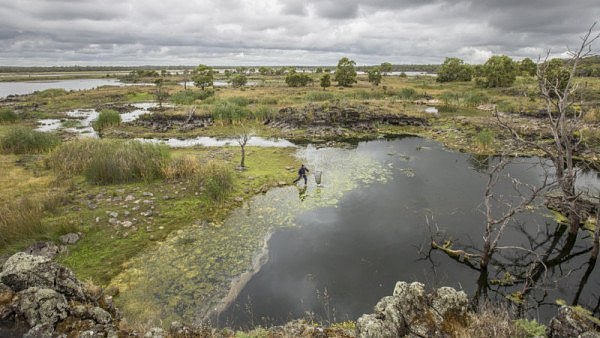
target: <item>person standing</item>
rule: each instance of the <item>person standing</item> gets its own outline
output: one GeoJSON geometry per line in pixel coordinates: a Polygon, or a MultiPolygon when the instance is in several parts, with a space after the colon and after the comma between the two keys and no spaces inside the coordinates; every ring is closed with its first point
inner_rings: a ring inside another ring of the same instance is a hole
{"type": "Polygon", "coordinates": [[[296,183],[302,178],[303,178],[306,186],[307,182],[307,178],[306,173],[309,172],[308,168],[305,167],[303,163],[298,171],[298,175],[299,175],[297,179],[293,181],[294,185],[296,183]]]}

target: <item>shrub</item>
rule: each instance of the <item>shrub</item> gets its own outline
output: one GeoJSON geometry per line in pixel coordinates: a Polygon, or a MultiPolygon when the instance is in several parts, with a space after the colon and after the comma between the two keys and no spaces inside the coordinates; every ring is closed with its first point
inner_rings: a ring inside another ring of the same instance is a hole
{"type": "Polygon", "coordinates": [[[87,139],[73,141],[62,145],[53,152],[48,160],[49,166],[62,175],[68,175],[83,174],[89,182],[100,185],[138,181],[142,180],[146,181],[163,177],[164,173],[163,169],[168,162],[169,154],[167,146],[143,143],[136,141],[108,140],[87,139]]]}
{"type": "Polygon", "coordinates": [[[224,201],[228,194],[233,190],[234,176],[232,169],[225,163],[215,161],[211,161],[201,168],[199,175],[197,175],[199,184],[204,187],[207,194],[212,200],[220,202],[224,201]]]}
{"type": "Polygon", "coordinates": [[[308,92],[305,96],[306,101],[314,101],[318,102],[323,101],[330,101],[335,99],[336,98],[334,94],[335,93],[330,92],[318,91],[310,91],[312,92],[308,92]]]}
{"type": "Polygon", "coordinates": [[[0,110],[0,123],[10,123],[14,122],[18,119],[18,115],[13,111],[7,108],[3,108],[1,109],[0,110]]]}
{"type": "Polygon", "coordinates": [[[177,104],[189,105],[193,103],[197,100],[204,100],[214,95],[214,90],[210,89],[207,89],[202,91],[192,90],[187,90],[179,91],[171,95],[171,101],[177,104]]]}
{"type": "Polygon", "coordinates": [[[107,127],[118,126],[121,122],[121,116],[117,111],[108,109],[103,109],[99,114],[98,119],[94,123],[94,128],[99,131],[107,127]]]}
{"type": "Polygon", "coordinates": [[[19,126],[20,127],[11,128],[0,140],[0,149],[6,153],[22,154],[29,153],[37,153],[49,151],[60,143],[60,138],[54,134],[37,131],[25,127],[19,126]]]}
{"type": "Polygon", "coordinates": [[[385,93],[383,91],[375,90],[367,90],[362,89],[351,92],[349,96],[354,99],[366,100],[375,99],[381,99],[385,97],[385,93]]]}

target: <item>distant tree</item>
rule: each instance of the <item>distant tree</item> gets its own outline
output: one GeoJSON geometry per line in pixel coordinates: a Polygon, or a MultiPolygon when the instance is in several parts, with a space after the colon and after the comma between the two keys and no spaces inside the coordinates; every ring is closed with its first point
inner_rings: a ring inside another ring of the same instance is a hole
{"type": "Polygon", "coordinates": [[[239,66],[241,67],[236,67],[235,69],[235,73],[240,74],[246,74],[247,70],[247,67],[239,66]]]}
{"type": "Polygon", "coordinates": [[[258,70],[260,74],[264,76],[270,75],[272,74],[272,70],[273,69],[262,66],[258,68],[258,70]]]}
{"type": "Polygon", "coordinates": [[[522,74],[525,74],[531,76],[536,76],[537,70],[537,65],[529,58],[524,58],[519,64],[519,69],[522,74]]]}
{"type": "Polygon", "coordinates": [[[482,77],[476,79],[477,84],[482,87],[487,87],[491,88],[496,87],[510,87],[516,79],[517,69],[516,63],[509,57],[504,55],[496,55],[489,58],[483,66],[482,71],[482,77]]]}
{"type": "Polygon", "coordinates": [[[380,67],[373,67],[367,71],[368,79],[369,82],[375,86],[379,85],[382,79],[382,73],[380,67]]]}
{"type": "Polygon", "coordinates": [[[357,74],[355,68],[356,62],[345,57],[342,57],[338,62],[336,70],[334,74],[334,80],[337,81],[339,86],[348,87],[352,86],[352,84],[357,82],[356,78],[357,74]]]}
{"type": "Polygon", "coordinates": [[[331,74],[326,73],[322,75],[320,79],[320,86],[325,90],[326,88],[331,86],[330,75],[331,74]]]}
{"type": "Polygon", "coordinates": [[[308,75],[303,73],[298,73],[294,70],[295,71],[292,71],[286,76],[285,81],[288,86],[293,87],[301,87],[305,86],[310,82],[312,82],[312,78],[308,75]]]}
{"type": "Polygon", "coordinates": [[[472,69],[469,65],[465,64],[463,60],[458,58],[446,58],[444,62],[440,67],[438,71],[436,81],[439,82],[466,81],[470,81],[472,78],[472,69]]]}
{"type": "Polygon", "coordinates": [[[224,72],[225,77],[228,79],[230,78],[232,74],[231,70],[227,69],[224,72]]]}
{"type": "Polygon", "coordinates": [[[183,69],[182,75],[184,83],[184,90],[187,90],[187,83],[189,80],[189,70],[185,69],[184,71],[183,69]]]}
{"type": "Polygon", "coordinates": [[[161,71],[161,75],[162,77],[166,77],[167,75],[168,74],[166,69],[162,69],[161,71]]]}
{"type": "Polygon", "coordinates": [[[242,74],[235,74],[231,77],[230,81],[233,87],[237,87],[235,88],[241,87],[247,84],[248,81],[246,75],[242,74]]]}
{"type": "Polygon", "coordinates": [[[315,69],[315,73],[321,73],[323,72],[323,68],[322,67],[318,67],[315,69]]]}
{"type": "Polygon", "coordinates": [[[203,90],[207,87],[213,86],[214,80],[214,73],[213,68],[205,65],[201,64],[193,71],[193,75],[192,77],[195,85],[203,90]]]}
{"type": "Polygon", "coordinates": [[[280,67],[275,70],[275,75],[279,75],[279,76],[284,74],[286,70],[286,68],[284,67],[280,67]]]}
{"type": "Polygon", "coordinates": [[[162,108],[162,105],[165,100],[168,99],[169,95],[168,91],[165,90],[164,85],[164,79],[160,78],[159,78],[154,81],[155,87],[155,96],[160,108],[162,108]]]}
{"type": "Polygon", "coordinates": [[[383,62],[379,67],[382,74],[385,75],[389,75],[387,74],[393,71],[393,67],[391,63],[387,62],[383,62]]]}
{"type": "Polygon", "coordinates": [[[567,85],[570,80],[570,70],[564,66],[563,60],[554,58],[548,61],[542,66],[542,73],[544,77],[544,81],[542,84],[545,86],[549,96],[553,98],[564,91],[567,85]]]}

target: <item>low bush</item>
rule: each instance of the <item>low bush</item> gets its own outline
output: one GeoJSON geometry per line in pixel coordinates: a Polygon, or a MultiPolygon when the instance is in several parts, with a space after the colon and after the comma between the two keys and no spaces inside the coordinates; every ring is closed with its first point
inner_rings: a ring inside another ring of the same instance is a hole
{"type": "Polygon", "coordinates": [[[6,108],[1,108],[0,111],[0,124],[3,123],[12,123],[18,120],[18,116],[15,112],[10,109],[6,108]]]}
{"type": "Polygon", "coordinates": [[[94,128],[99,131],[107,127],[118,126],[121,122],[121,117],[119,113],[115,110],[105,109],[100,112],[98,118],[94,123],[94,128]]]}
{"type": "Polygon", "coordinates": [[[73,141],[65,144],[55,150],[48,159],[49,166],[62,175],[70,176],[79,174],[83,174],[90,183],[101,185],[139,181],[147,181],[163,177],[164,173],[163,169],[169,160],[169,154],[167,146],[144,143],[135,141],[86,139],[73,141]]]}
{"type": "Polygon", "coordinates": [[[19,126],[20,127],[11,128],[0,140],[0,149],[6,153],[22,154],[29,153],[40,153],[49,151],[60,143],[60,138],[54,134],[37,131],[25,127],[19,126]]]}
{"type": "Polygon", "coordinates": [[[214,90],[207,89],[202,91],[194,90],[185,90],[179,91],[171,95],[171,101],[177,104],[187,105],[192,104],[197,100],[204,100],[214,95],[214,90]]]}

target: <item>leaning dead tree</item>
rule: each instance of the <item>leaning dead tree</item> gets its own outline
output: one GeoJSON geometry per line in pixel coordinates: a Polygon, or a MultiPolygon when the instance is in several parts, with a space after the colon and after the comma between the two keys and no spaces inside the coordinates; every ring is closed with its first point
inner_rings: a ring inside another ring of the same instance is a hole
{"type": "Polygon", "coordinates": [[[506,229],[514,220],[517,215],[531,209],[534,202],[550,185],[548,181],[549,174],[545,172],[541,184],[537,185],[528,184],[508,175],[503,175],[505,168],[510,162],[507,157],[502,157],[499,163],[493,166],[487,173],[488,177],[482,206],[485,217],[485,222],[483,236],[483,244],[480,249],[464,250],[453,249],[451,242],[447,240],[441,245],[432,237],[431,247],[443,252],[453,259],[475,270],[479,271],[478,286],[474,299],[476,303],[481,296],[486,297],[488,288],[489,272],[489,266],[495,254],[500,250],[514,249],[514,247],[500,247],[499,243],[506,229]],[[513,196],[504,196],[495,191],[502,178],[510,184],[513,192],[513,196]]]}
{"type": "Polygon", "coordinates": [[[568,50],[570,57],[564,66],[564,76],[550,68],[549,53],[538,64],[537,76],[540,95],[545,105],[545,117],[543,121],[551,136],[551,141],[540,139],[527,139],[507,120],[496,114],[499,124],[511,133],[514,139],[527,146],[540,151],[551,160],[554,168],[556,181],[561,193],[559,206],[561,212],[565,213],[569,220],[569,232],[572,236],[577,233],[582,222],[582,215],[580,211],[580,194],[576,190],[575,185],[579,169],[577,167],[574,160],[575,154],[579,149],[584,139],[581,132],[582,118],[585,113],[583,104],[577,105],[579,86],[575,81],[577,69],[583,58],[591,56],[595,54],[592,48],[593,43],[600,37],[600,33],[594,33],[597,24],[595,22],[581,38],[581,42],[578,48],[568,50]]]}

